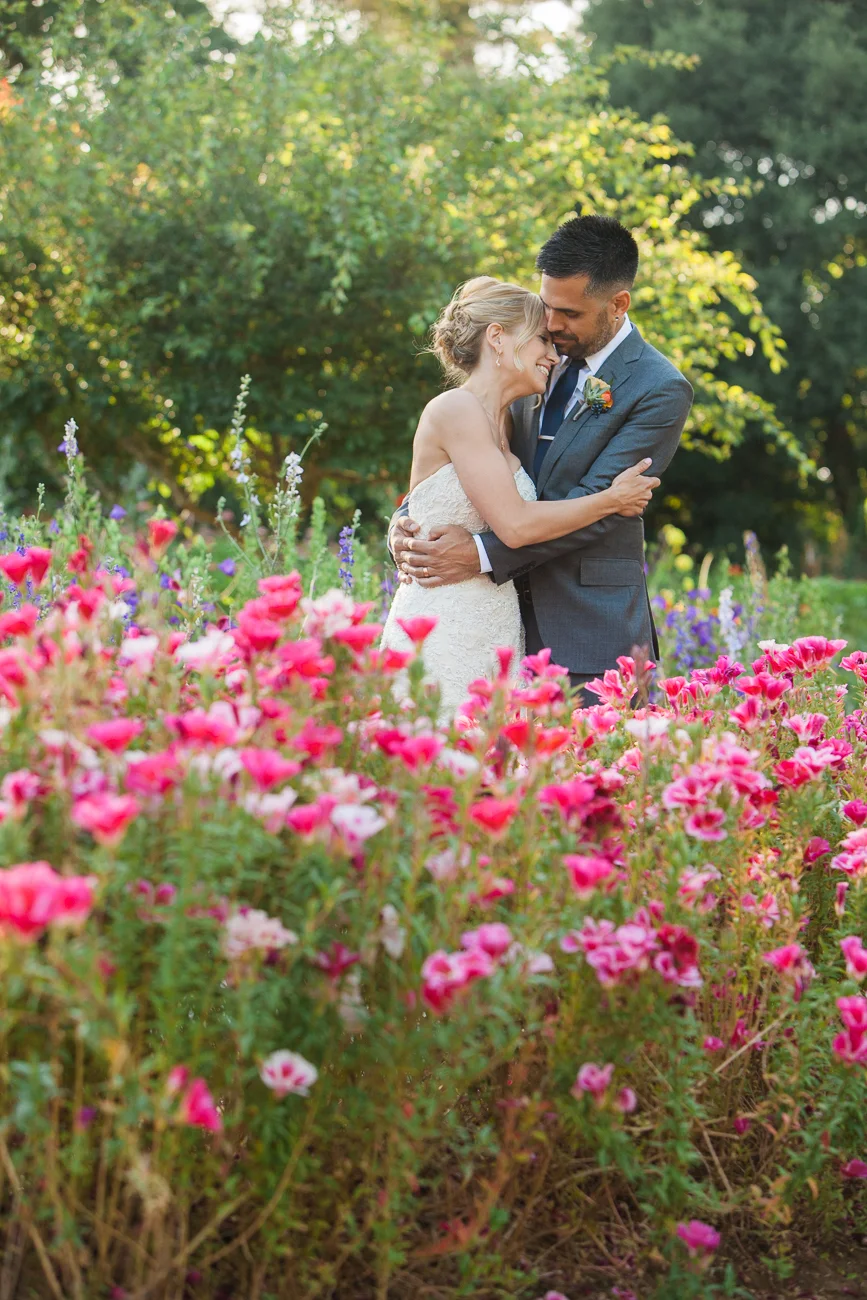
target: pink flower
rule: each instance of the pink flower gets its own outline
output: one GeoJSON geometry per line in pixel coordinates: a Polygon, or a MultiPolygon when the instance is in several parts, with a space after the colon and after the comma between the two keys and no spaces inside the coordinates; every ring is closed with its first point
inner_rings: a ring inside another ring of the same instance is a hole
{"type": "Polygon", "coordinates": [[[130,791],[145,796],[160,796],[166,793],[180,782],[183,776],[176,755],[170,750],[146,754],[139,752],[131,752],[127,754],[127,767],[124,777],[124,783],[130,791]]]}
{"type": "Polygon", "coordinates": [[[858,981],[862,981],[867,973],[867,950],[863,946],[861,939],[857,936],[847,936],[840,941],[840,946],[846,961],[847,974],[858,981]]]}
{"type": "Polygon", "coordinates": [[[844,1178],[853,1179],[867,1179],[867,1163],[861,1159],[853,1158],[841,1167],[840,1173],[844,1178]]]}
{"type": "Polygon", "coordinates": [[[585,1093],[591,1094],[597,1105],[601,1105],[613,1074],[614,1065],[610,1063],[601,1065],[591,1062],[587,1062],[580,1067],[571,1091],[574,1096],[579,1097],[585,1093]]]}
{"type": "Polygon", "coordinates": [[[519,806],[517,798],[485,798],[471,805],[469,809],[469,816],[478,825],[493,835],[501,835],[514,818],[519,806]]]}
{"type": "Polygon", "coordinates": [[[260,1076],[265,1085],[270,1088],[279,1100],[290,1094],[308,1097],[310,1088],[318,1079],[318,1070],[300,1054],[287,1050],[280,1050],[272,1053],[263,1061],[260,1070],[260,1076]]]}
{"type": "Polygon", "coordinates": [[[410,618],[396,620],[398,624],[407,636],[414,644],[419,645],[427,638],[437,625],[438,619],[432,616],[418,616],[410,618]]]}
{"type": "Polygon", "coordinates": [[[465,949],[480,948],[495,960],[500,958],[512,945],[512,935],[508,926],[499,922],[491,922],[480,925],[477,929],[464,932],[461,938],[461,946],[465,949]]]}
{"type": "Polygon", "coordinates": [[[318,952],[315,957],[315,964],[326,973],[329,979],[335,982],[340,979],[345,972],[360,961],[360,953],[352,951],[338,941],[333,941],[328,950],[318,952]]]}
{"type": "Polygon", "coordinates": [[[806,955],[803,948],[798,943],[792,943],[764,954],[763,959],[774,967],[780,973],[787,973],[797,968],[806,955]]]}
{"type": "Polygon", "coordinates": [[[130,822],[136,817],[140,810],[138,802],[132,795],[114,795],[107,792],[84,796],[73,804],[71,818],[75,824],[90,832],[98,843],[108,847],[113,847],[120,843],[130,822]]]}
{"type": "Polygon", "coordinates": [[[74,925],[84,920],[93,907],[96,877],[60,876],[45,860],[19,864],[0,871],[0,934],[25,942],[33,941],[51,924],[74,925]]]}
{"type": "Polygon", "coordinates": [[[301,770],[301,764],[296,761],[286,760],[277,750],[248,747],[240,750],[239,757],[244,768],[260,791],[268,791],[276,785],[286,781],[297,775],[301,770]]]}
{"type": "Polygon", "coordinates": [[[820,837],[813,837],[806,846],[804,852],[804,865],[811,866],[822,857],[830,852],[830,846],[827,840],[820,837]]]}
{"type": "Polygon", "coordinates": [[[589,856],[581,855],[566,855],[563,860],[568,870],[573,887],[578,897],[584,899],[589,898],[598,885],[611,877],[614,871],[613,865],[609,859],[596,855],[589,856]]]}
{"type": "Polygon", "coordinates": [[[830,640],[821,636],[808,636],[795,641],[789,649],[788,659],[791,666],[802,671],[808,676],[812,676],[815,672],[828,667],[835,656],[846,647],[847,641],[843,639],[830,640]]]}
{"type": "Polygon", "coordinates": [[[0,640],[6,636],[19,637],[29,636],[34,630],[39,614],[38,608],[31,604],[23,604],[16,609],[8,611],[0,616],[0,640]]]}
{"type": "Polygon", "coordinates": [[[814,969],[804,949],[798,943],[792,943],[763,955],[763,960],[774,966],[778,973],[792,980],[794,999],[798,1002],[815,973],[814,969]]]}
{"type": "Polygon", "coordinates": [[[0,783],[0,798],[7,805],[13,819],[19,820],[23,818],[30,802],[40,794],[41,782],[37,774],[27,769],[20,769],[7,774],[0,783]]]}
{"type": "Polygon", "coordinates": [[[784,720],[784,725],[795,733],[803,745],[823,738],[828,721],[828,716],[819,713],[815,713],[791,715],[784,720]]]}
{"type": "Polygon", "coordinates": [[[703,1042],[703,1050],[709,1053],[723,1050],[725,1045],[723,1041],[719,1037],[713,1036],[706,1036],[703,1042]]]}
{"type": "Polygon", "coordinates": [[[707,842],[718,842],[727,838],[727,833],[723,827],[725,819],[724,809],[708,807],[694,813],[685,820],[684,827],[686,833],[692,837],[707,842]]]}
{"type": "Polygon", "coordinates": [[[619,1092],[616,1099],[615,1104],[620,1111],[625,1114],[634,1112],[638,1104],[637,1097],[633,1089],[629,1087],[624,1087],[619,1092]]]}
{"type": "Polygon", "coordinates": [[[178,1118],[180,1122],[192,1126],[201,1127],[213,1132],[221,1132],[223,1127],[222,1119],[211,1094],[203,1078],[194,1078],[186,1088],[179,1105],[178,1118]]]}
{"type": "Polygon", "coordinates": [[[12,584],[18,586],[23,584],[30,570],[30,564],[26,555],[15,551],[10,553],[0,556],[0,573],[12,584]]]}
{"type": "Polygon", "coordinates": [[[457,996],[477,980],[493,973],[495,964],[491,956],[480,947],[475,947],[466,951],[451,953],[440,950],[430,955],[422,965],[422,996],[428,1007],[437,1014],[442,1014],[449,1010],[457,996]]]}
{"type": "Polygon", "coordinates": [[[692,1220],[687,1223],[678,1223],[676,1230],[677,1235],[685,1244],[691,1257],[710,1255],[716,1251],[719,1246],[721,1238],[719,1233],[709,1225],[697,1220],[692,1220]]]}
{"type": "Polygon", "coordinates": [[[842,917],[845,912],[845,903],[846,897],[849,887],[848,881],[840,881],[836,883],[834,909],[837,916],[842,917]]]}
{"type": "Polygon", "coordinates": [[[129,746],[134,739],[141,734],[144,728],[144,724],[141,720],[132,718],[117,718],[93,724],[87,728],[87,736],[90,741],[114,754],[120,753],[129,746]]]}
{"type": "Polygon", "coordinates": [[[148,521],[147,525],[150,544],[154,552],[159,553],[165,549],[178,532],[178,525],[169,519],[153,518],[148,521]]]}
{"type": "Polygon", "coordinates": [[[859,827],[863,826],[867,820],[867,804],[859,799],[854,799],[843,805],[841,809],[842,815],[859,827]]]}

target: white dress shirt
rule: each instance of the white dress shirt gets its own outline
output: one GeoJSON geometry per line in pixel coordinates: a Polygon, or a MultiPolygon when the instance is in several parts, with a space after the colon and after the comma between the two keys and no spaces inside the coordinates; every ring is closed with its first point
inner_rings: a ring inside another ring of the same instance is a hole
{"type": "MultiPolygon", "coordinates": [[[[621,326],[613,338],[600,350],[586,357],[583,365],[579,372],[575,388],[565,408],[564,418],[569,415],[579,401],[583,399],[583,392],[586,381],[591,375],[595,375],[604,362],[611,356],[629,334],[633,328],[627,314],[621,326]]],[[[563,354],[552,370],[543,400],[540,415],[540,427],[548,397],[571,359],[563,354]]],[[[492,572],[492,565],[485,549],[482,535],[474,534],[480,562],[480,572],[483,574],[492,572]]]]}

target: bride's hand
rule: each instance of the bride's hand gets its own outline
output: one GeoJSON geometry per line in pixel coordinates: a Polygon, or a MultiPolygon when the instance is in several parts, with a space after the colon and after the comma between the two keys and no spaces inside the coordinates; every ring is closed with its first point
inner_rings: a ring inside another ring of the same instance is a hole
{"type": "Polygon", "coordinates": [[[637,464],[624,471],[614,479],[609,490],[613,500],[613,513],[632,517],[641,515],[651,500],[653,490],[660,485],[661,480],[653,476],[646,476],[645,472],[653,462],[650,458],[645,458],[637,464]]]}

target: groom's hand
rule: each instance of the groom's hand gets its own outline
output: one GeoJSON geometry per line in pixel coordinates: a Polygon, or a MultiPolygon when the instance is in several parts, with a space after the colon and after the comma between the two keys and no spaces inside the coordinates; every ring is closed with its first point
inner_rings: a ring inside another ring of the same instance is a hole
{"type": "Polygon", "coordinates": [[[460,527],[454,525],[432,528],[426,541],[417,536],[418,525],[407,519],[396,524],[392,532],[392,542],[394,557],[402,577],[406,580],[413,579],[422,586],[432,587],[457,583],[479,575],[480,567],[478,550],[472,534],[460,527]]]}

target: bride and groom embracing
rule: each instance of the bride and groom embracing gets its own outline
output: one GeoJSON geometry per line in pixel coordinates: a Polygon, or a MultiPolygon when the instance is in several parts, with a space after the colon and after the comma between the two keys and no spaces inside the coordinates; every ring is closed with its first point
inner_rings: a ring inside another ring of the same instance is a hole
{"type": "Polygon", "coordinates": [[[409,497],[390,525],[389,544],[401,577],[383,634],[383,645],[404,650],[411,644],[400,622],[422,614],[438,620],[422,649],[426,678],[439,686],[442,716],[454,716],[475,678],[497,675],[497,647],[512,648],[515,669],[524,655],[550,646],[553,661],[568,668],[572,685],[579,690],[639,645],[659,654],[645,581],[643,511],[677,447],[693,396],[689,383],[662,354],[644,340],[628,316],[639,251],[632,234],[613,218],[589,215],[566,221],[545,244],[536,259],[541,278],[540,294],[485,276],[460,287],[433,328],[433,348],[449,377],[461,384],[438,395],[425,407],[414,438],[409,497]]]}

